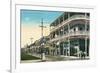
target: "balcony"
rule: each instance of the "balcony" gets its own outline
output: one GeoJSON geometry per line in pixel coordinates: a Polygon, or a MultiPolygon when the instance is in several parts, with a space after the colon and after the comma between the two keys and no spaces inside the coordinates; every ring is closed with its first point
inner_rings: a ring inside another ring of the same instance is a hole
{"type": "Polygon", "coordinates": [[[85,36],[83,35],[88,36],[89,36],[89,31],[75,31],[77,32],[72,32],[65,34],[57,36],[49,41],[51,42],[64,39],[67,38],[74,36],[78,37],[79,36],[85,36]]]}
{"type": "Polygon", "coordinates": [[[75,32],[71,32],[67,35],[72,36],[83,35],[89,35],[89,31],[77,31],[75,32]]]}
{"type": "Polygon", "coordinates": [[[70,21],[81,19],[85,19],[89,20],[89,17],[84,15],[74,15],[72,16],[66,20],[56,26],[51,29],[51,32],[55,31],[60,28],[64,26],[65,25],[67,25],[67,23],[72,22],[70,21]]]}

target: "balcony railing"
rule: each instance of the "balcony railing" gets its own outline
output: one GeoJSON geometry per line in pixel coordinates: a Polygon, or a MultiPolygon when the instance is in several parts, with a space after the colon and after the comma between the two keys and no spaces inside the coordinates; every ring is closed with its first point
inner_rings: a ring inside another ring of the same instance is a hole
{"type": "Polygon", "coordinates": [[[89,16],[81,15],[74,15],[72,16],[66,20],[65,20],[56,26],[51,29],[51,33],[52,32],[58,29],[63,26],[67,23],[73,20],[80,19],[89,19],[89,16]]]}
{"type": "Polygon", "coordinates": [[[89,31],[76,31],[74,32],[70,32],[69,35],[71,36],[82,35],[89,35],[89,31]]]}
{"type": "Polygon", "coordinates": [[[74,15],[69,18],[70,19],[74,19],[79,18],[77,19],[82,18],[88,18],[89,20],[89,17],[84,15],[74,15]]]}
{"type": "Polygon", "coordinates": [[[72,36],[77,36],[77,37],[81,35],[82,36],[87,35],[85,36],[89,36],[89,31],[77,31],[73,32],[70,32],[66,34],[56,36],[56,37],[50,40],[50,42],[51,42],[64,39],[72,36]]]}

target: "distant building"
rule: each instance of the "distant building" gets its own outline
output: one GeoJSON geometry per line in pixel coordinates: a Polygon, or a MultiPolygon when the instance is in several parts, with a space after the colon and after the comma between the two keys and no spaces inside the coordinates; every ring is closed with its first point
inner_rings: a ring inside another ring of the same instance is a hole
{"type": "Polygon", "coordinates": [[[45,36],[37,40],[33,43],[29,45],[28,45],[27,49],[29,49],[27,50],[31,52],[29,53],[38,54],[42,54],[40,53],[45,52],[45,54],[48,54],[49,52],[49,47],[47,46],[47,42],[49,39],[49,37],[47,36],[45,36]],[[43,45],[43,49],[42,47],[43,45]]]}

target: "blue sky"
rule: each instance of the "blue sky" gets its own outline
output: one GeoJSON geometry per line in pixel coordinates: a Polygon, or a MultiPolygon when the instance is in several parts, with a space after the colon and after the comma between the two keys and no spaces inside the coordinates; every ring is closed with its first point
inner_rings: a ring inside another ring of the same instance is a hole
{"type": "Polygon", "coordinates": [[[39,11],[35,10],[21,10],[21,21],[22,25],[27,26],[36,26],[41,25],[41,20],[43,17],[44,25],[50,25],[50,23],[51,23],[63,13],[64,12],[50,11],[41,11],[37,10],[39,11]]]}

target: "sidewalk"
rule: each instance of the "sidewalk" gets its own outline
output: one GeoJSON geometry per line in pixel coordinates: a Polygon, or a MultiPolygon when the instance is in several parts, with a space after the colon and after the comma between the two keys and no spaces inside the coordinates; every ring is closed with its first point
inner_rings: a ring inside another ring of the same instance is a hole
{"type": "Polygon", "coordinates": [[[64,56],[60,55],[62,56],[46,56],[46,60],[49,61],[61,61],[74,60],[88,60],[89,58],[90,57],[81,58],[73,56],[64,56]]]}
{"type": "Polygon", "coordinates": [[[42,61],[41,59],[41,55],[39,54],[30,54],[30,55],[40,58],[39,60],[30,60],[20,61],[23,63],[33,63],[40,62],[44,62],[48,61],[46,62],[53,61],[62,61],[75,60],[88,60],[89,58],[88,57],[84,58],[81,58],[73,56],[68,56],[60,55],[56,56],[48,55],[45,56],[45,61],[42,61]]]}
{"type": "MultiPolygon", "coordinates": [[[[81,58],[73,56],[69,56],[59,55],[58,56],[46,55],[45,58],[46,56],[46,61],[61,61],[74,60],[88,60],[89,58],[90,57],[81,58]]],[[[31,54],[34,56],[41,58],[41,55],[37,54],[39,55],[35,54],[31,54]]]]}

